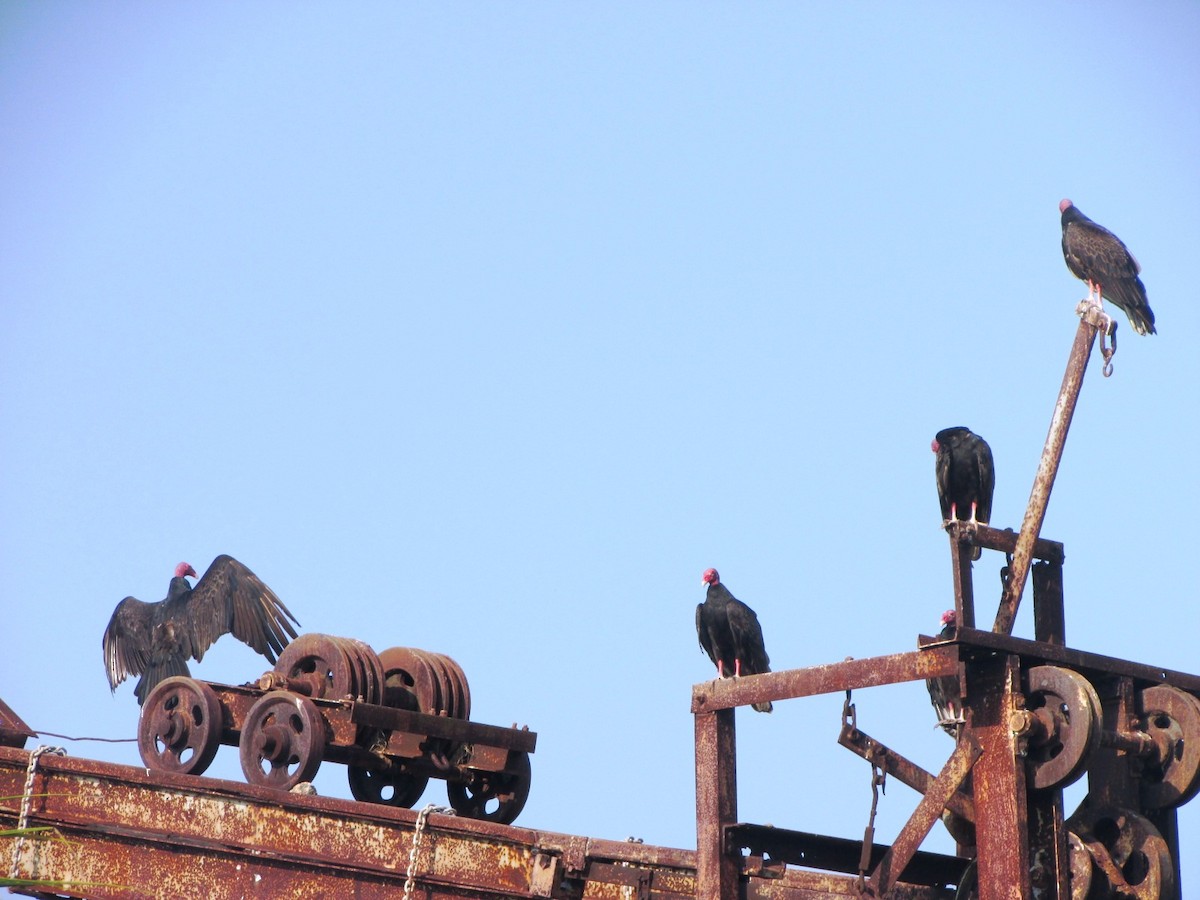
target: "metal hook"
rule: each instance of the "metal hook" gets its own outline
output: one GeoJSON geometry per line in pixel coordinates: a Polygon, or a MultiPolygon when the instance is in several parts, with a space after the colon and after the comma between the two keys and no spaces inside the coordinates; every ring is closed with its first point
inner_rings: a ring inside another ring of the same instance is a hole
{"type": "Polygon", "coordinates": [[[1101,330],[1101,352],[1104,363],[1102,370],[1103,376],[1107,378],[1111,376],[1113,372],[1113,365],[1111,361],[1117,350],[1117,341],[1116,337],[1117,327],[1117,323],[1115,319],[1108,318],[1108,328],[1101,330]],[[1111,338],[1111,348],[1107,346],[1106,338],[1111,338]]]}

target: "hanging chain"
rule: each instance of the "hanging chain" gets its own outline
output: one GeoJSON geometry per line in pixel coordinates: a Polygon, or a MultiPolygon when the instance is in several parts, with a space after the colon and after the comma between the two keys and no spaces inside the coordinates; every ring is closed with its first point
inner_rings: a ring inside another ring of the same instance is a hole
{"type": "MultiPolygon", "coordinates": [[[[876,817],[880,793],[886,793],[886,761],[879,751],[879,748],[872,743],[865,757],[871,764],[871,779],[872,801],[867,825],[864,831],[863,845],[858,868],[857,888],[860,896],[865,896],[868,892],[866,876],[871,867],[871,859],[873,852],[874,825],[876,817]]],[[[852,691],[847,689],[842,713],[843,729],[857,730],[856,706],[852,701],[852,691]]]]}
{"type": "Polygon", "coordinates": [[[887,774],[886,767],[872,749],[868,756],[872,769],[871,780],[872,800],[868,823],[864,831],[863,845],[858,868],[858,888],[861,895],[867,892],[866,875],[871,867],[871,859],[873,851],[874,824],[876,817],[879,798],[881,793],[886,793],[886,780],[887,774]]]}
{"type": "Polygon", "coordinates": [[[412,892],[415,885],[416,875],[416,865],[419,853],[419,848],[421,837],[426,825],[429,814],[435,812],[448,815],[456,815],[456,811],[451,808],[441,807],[431,803],[425,806],[418,814],[414,829],[410,851],[403,896],[404,900],[411,900],[412,892]]]}
{"type": "Polygon", "coordinates": [[[17,836],[13,846],[10,873],[10,878],[14,880],[18,879],[20,858],[25,841],[24,831],[27,827],[32,802],[34,781],[37,763],[40,756],[47,753],[61,756],[65,756],[66,752],[64,748],[41,745],[33,750],[30,755],[17,826],[17,836]]]}

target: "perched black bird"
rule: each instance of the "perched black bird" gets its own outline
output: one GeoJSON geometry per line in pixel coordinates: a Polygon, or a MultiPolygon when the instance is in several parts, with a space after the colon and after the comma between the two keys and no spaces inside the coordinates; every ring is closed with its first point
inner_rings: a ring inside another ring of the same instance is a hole
{"type": "Polygon", "coordinates": [[[297,633],[293,627],[300,624],[280,600],[250,569],[228,555],[219,555],[193,589],[186,579],[197,574],[186,561],[177,565],[165,600],[148,604],[129,595],[117,605],[104,633],[102,644],[105,667],[112,691],[129,676],[142,676],[134,689],[140,706],[157,683],[173,675],[190,675],[186,659],[201,661],[205,652],[221,636],[229,632],[274,663],[277,655],[297,633]]]}
{"type": "MultiPolygon", "coordinates": [[[[943,522],[960,521],[961,514],[969,509],[968,522],[986,524],[990,522],[995,481],[992,452],[985,440],[962,426],[943,429],[937,433],[930,446],[935,455],[935,472],[943,522]]],[[[975,547],[971,558],[977,560],[981,555],[980,547],[975,547]]]]}
{"type": "MultiPolygon", "coordinates": [[[[703,583],[708,585],[706,600],[696,608],[696,624],[700,645],[717,668],[719,678],[727,677],[726,666],[732,661],[734,676],[770,673],[768,656],[765,649],[761,627],[756,614],[751,608],[734,597],[721,582],[717,570],[710,568],[703,573],[703,583]]],[[[773,707],[770,701],[752,705],[756,711],[770,713],[773,707]]]]}
{"type": "MultiPolygon", "coordinates": [[[[938,723],[950,736],[956,736],[958,728],[963,722],[960,694],[959,679],[955,676],[942,676],[937,678],[927,679],[926,683],[932,704],[938,716],[938,723]]],[[[956,611],[950,608],[941,617],[942,628],[937,637],[944,639],[953,637],[957,624],[956,611]]]]}
{"type": "Polygon", "coordinates": [[[1063,255],[1070,272],[1089,285],[1089,300],[1099,307],[1103,297],[1125,312],[1132,327],[1141,335],[1156,333],[1154,313],[1149,306],[1145,287],[1139,276],[1141,266],[1118,237],[1080,212],[1068,198],[1060,201],[1063,255]]]}

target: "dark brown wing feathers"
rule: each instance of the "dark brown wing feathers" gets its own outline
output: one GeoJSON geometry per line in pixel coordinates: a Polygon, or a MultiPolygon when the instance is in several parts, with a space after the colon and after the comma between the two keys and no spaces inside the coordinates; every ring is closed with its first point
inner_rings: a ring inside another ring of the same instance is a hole
{"type": "Polygon", "coordinates": [[[112,690],[130,676],[142,676],[135,690],[140,704],[159,681],[174,674],[188,675],[187,659],[201,660],[208,649],[220,637],[229,632],[274,663],[289,640],[297,636],[298,621],[267,585],[245,566],[226,554],[217,557],[193,589],[182,578],[173,579],[167,600],[149,604],[128,596],[117,606],[104,633],[102,644],[106,673],[112,690]]]}
{"type": "Polygon", "coordinates": [[[113,690],[130,675],[139,675],[148,667],[151,642],[153,609],[156,605],[128,596],[118,604],[105,630],[102,643],[105,666],[110,686],[113,690]]]}
{"type": "Polygon", "coordinates": [[[216,558],[192,591],[187,605],[194,658],[198,661],[217,638],[228,632],[274,663],[278,654],[297,634],[292,623],[299,624],[273,591],[247,567],[228,555],[221,555],[216,558]]]}
{"type": "Polygon", "coordinates": [[[1126,246],[1117,236],[1082,213],[1075,206],[1065,201],[1066,206],[1062,212],[1062,248],[1065,261],[1070,271],[1079,279],[1100,286],[1103,296],[1126,313],[1133,328],[1140,334],[1156,333],[1154,314],[1149,305],[1145,287],[1139,276],[1141,269],[1140,264],[1126,246]]]}

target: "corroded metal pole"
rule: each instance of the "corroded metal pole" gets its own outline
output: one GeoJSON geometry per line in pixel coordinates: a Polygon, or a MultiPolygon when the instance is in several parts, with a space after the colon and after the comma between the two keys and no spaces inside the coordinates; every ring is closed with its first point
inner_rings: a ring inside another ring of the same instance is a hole
{"type": "Polygon", "coordinates": [[[725,843],[725,827],[735,824],[737,817],[736,738],[734,708],[715,710],[695,714],[696,796],[697,818],[696,896],[718,900],[736,900],[739,896],[740,855],[736,857],[729,853],[725,843]]]}
{"type": "Polygon", "coordinates": [[[1087,366],[1097,334],[1108,327],[1108,320],[1098,308],[1089,305],[1083,312],[1072,347],[1021,529],[1017,539],[1009,576],[992,631],[1010,635],[1032,561],[1034,545],[1038,538],[1087,366]]]}

